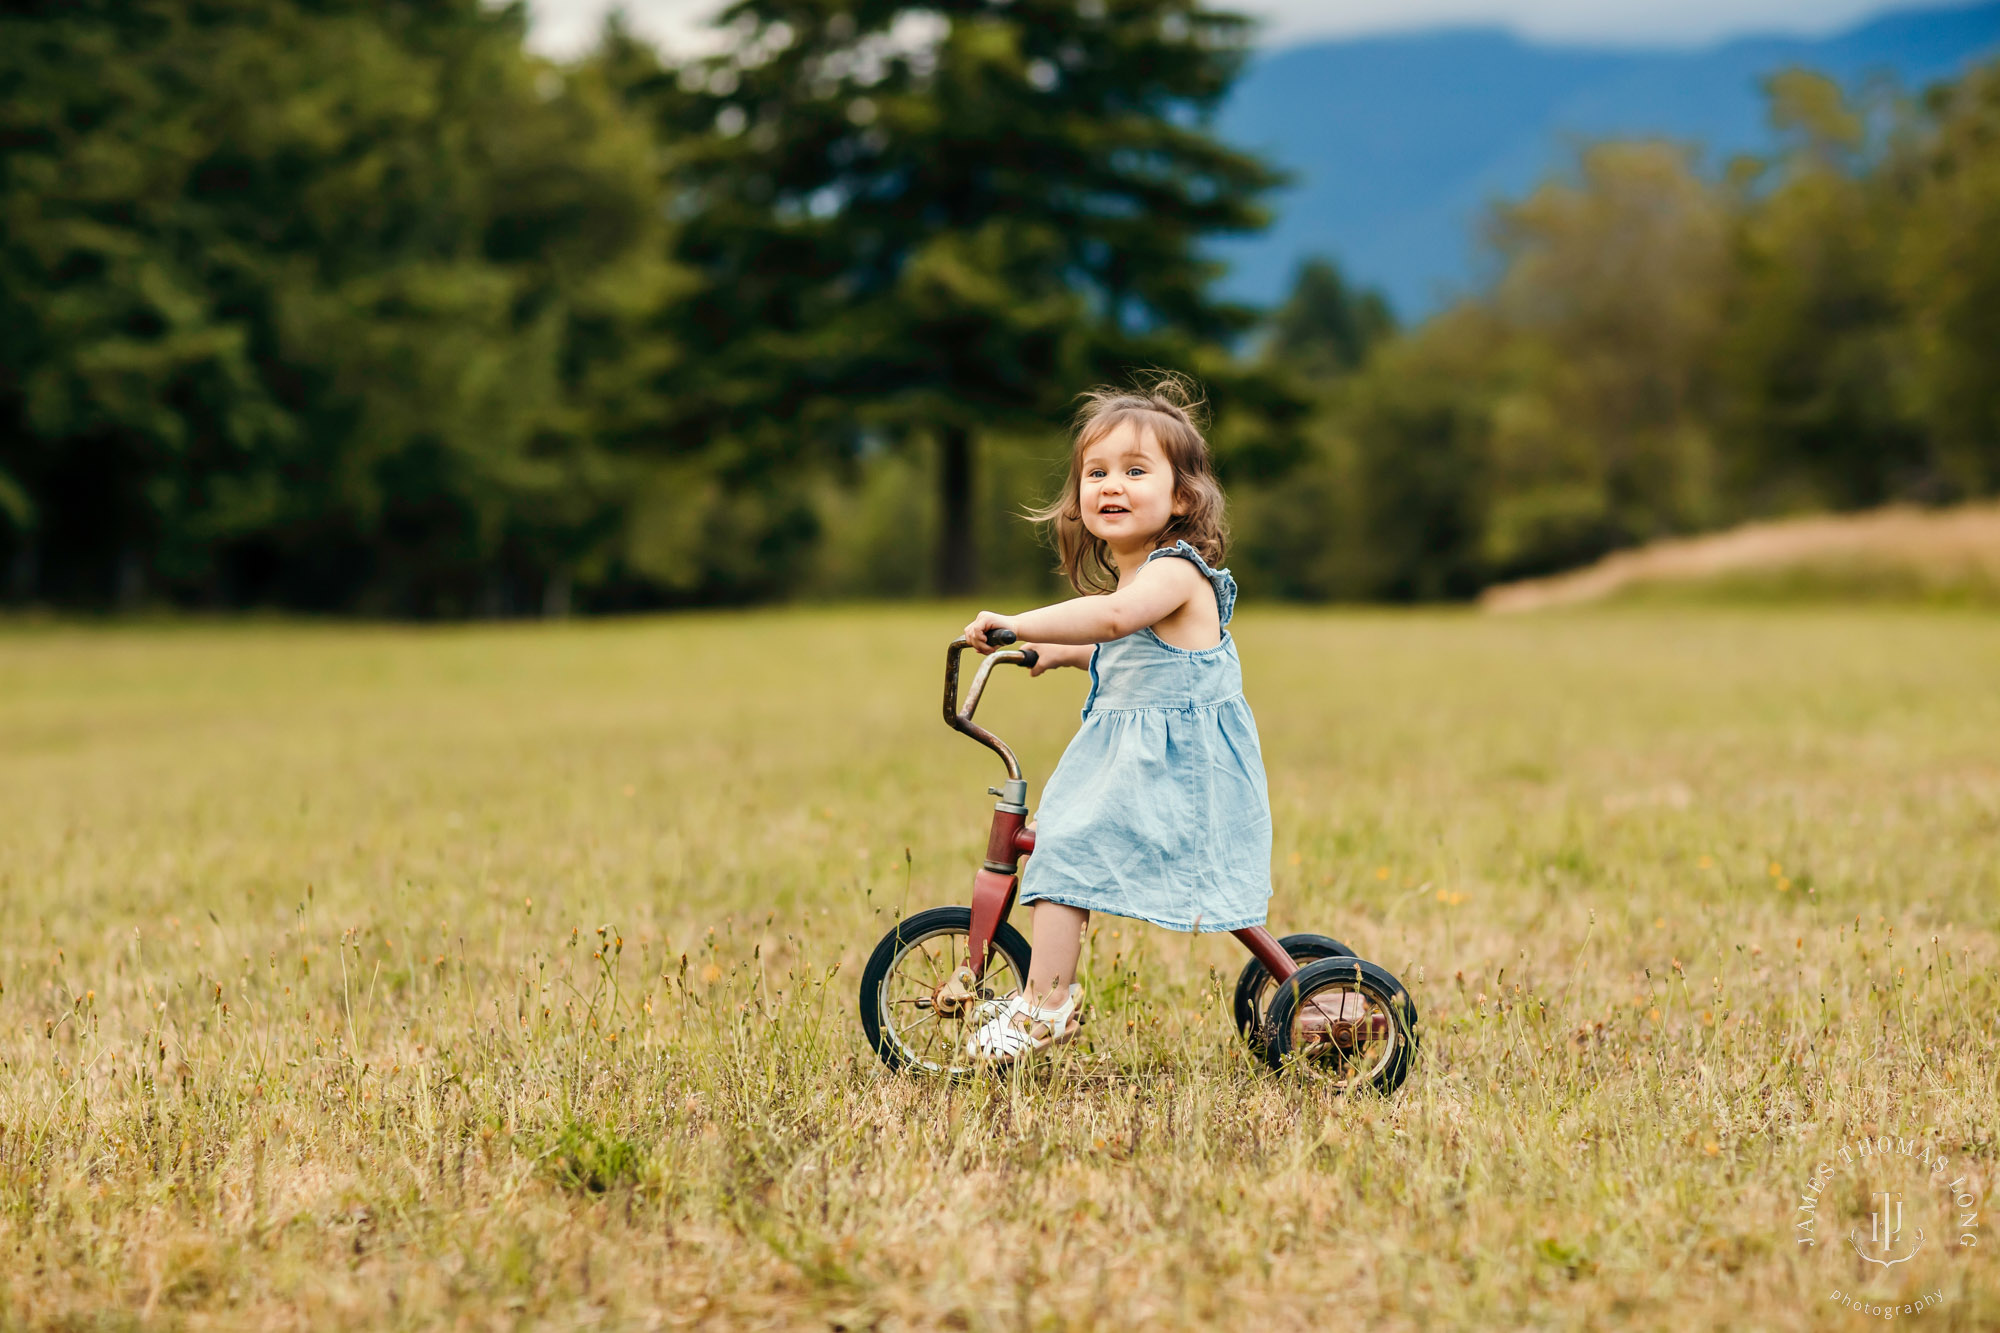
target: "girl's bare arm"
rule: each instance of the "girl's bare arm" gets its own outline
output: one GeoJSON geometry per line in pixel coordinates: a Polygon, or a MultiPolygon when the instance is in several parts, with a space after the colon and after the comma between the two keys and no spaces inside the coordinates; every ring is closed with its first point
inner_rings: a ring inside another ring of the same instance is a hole
{"type": "Polygon", "coordinates": [[[964,629],[969,644],[984,654],[995,650],[985,637],[988,629],[1010,628],[1020,640],[1059,645],[1089,645],[1117,639],[1158,623],[1187,603],[1197,591],[1207,589],[1207,580],[1187,560],[1154,560],[1136,570],[1123,587],[1110,594],[1083,596],[1009,617],[984,610],[964,629]]]}

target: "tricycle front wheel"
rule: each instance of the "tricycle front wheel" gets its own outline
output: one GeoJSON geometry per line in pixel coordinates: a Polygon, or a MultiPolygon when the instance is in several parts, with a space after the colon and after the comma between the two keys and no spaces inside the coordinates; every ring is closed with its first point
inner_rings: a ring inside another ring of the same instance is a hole
{"type": "Polygon", "coordinates": [[[933,1076],[961,1077],[975,1069],[963,1046],[990,1004],[1025,986],[1030,960],[1030,945],[1011,925],[1000,923],[989,947],[985,968],[969,1001],[946,991],[947,982],[970,960],[971,909],[953,906],[928,909],[901,920],[879,941],[863,972],[859,999],[862,1023],[870,1045],[891,1069],[933,1076]]]}

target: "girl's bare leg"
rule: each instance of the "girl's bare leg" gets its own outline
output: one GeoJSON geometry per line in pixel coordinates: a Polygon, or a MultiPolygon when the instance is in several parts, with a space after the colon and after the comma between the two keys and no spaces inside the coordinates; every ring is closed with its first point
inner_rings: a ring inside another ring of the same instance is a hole
{"type": "Polygon", "coordinates": [[[1044,900],[1032,904],[1032,949],[1027,998],[1039,1007],[1053,1007],[1063,1003],[1074,980],[1089,912],[1075,907],[1044,900]]]}

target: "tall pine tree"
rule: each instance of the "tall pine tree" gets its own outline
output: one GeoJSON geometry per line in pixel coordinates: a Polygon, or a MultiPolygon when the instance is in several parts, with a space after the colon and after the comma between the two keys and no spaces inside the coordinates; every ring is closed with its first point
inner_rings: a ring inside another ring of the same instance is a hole
{"type": "Polygon", "coordinates": [[[621,450],[673,345],[649,326],[676,290],[657,200],[656,144],[588,71],[564,73],[524,51],[525,13],[472,0],[44,0],[0,12],[0,597],[76,605],[192,601],[434,615],[565,607],[571,582],[615,582],[630,475],[651,465],[621,450]]]}
{"type": "Polygon", "coordinates": [[[1299,267],[1291,295],[1271,316],[1271,338],[1266,350],[1269,356],[1289,363],[1320,381],[1358,370],[1371,350],[1396,332],[1394,316],[1381,293],[1353,285],[1330,258],[1315,255],[1299,267]]]}
{"type": "Polygon", "coordinates": [[[741,0],[720,19],[733,39],[726,53],[682,69],[672,87],[653,85],[663,115],[694,136],[676,164],[682,260],[705,279],[689,311],[688,345],[702,347],[676,397],[686,444],[734,441],[746,464],[802,448],[849,447],[861,436],[934,441],[939,454],[939,589],[959,593],[975,585],[972,489],[981,432],[1051,423],[1086,383],[1150,365],[1190,366],[1249,325],[1252,314],[1209,293],[1220,267],[1200,252],[1205,237],[1263,226],[1259,195],[1280,180],[1268,166],[1215,140],[1206,121],[1242,63],[1247,21],[1188,0],[948,0],[923,7],[892,0],[741,0]]]}

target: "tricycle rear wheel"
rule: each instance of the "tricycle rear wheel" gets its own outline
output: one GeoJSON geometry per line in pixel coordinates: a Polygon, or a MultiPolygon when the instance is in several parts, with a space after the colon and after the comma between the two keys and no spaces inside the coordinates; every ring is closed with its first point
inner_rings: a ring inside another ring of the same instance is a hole
{"type": "Polygon", "coordinates": [[[1413,1066],[1418,1047],[1418,1017],[1412,1000],[1398,979],[1381,966],[1358,958],[1344,957],[1313,961],[1277,988],[1269,1010],[1269,1038],[1264,1057],[1274,1068],[1291,1071],[1343,1093],[1369,1087],[1386,1096],[1398,1090],[1413,1066]]]}
{"type": "MultiPolygon", "coordinates": [[[[1241,972],[1234,996],[1233,1011],[1240,1034],[1261,1057],[1269,1036],[1265,1027],[1265,1015],[1272,989],[1272,977],[1265,965],[1253,955],[1241,972]]],[[[1299,966],[1325,958],[1355,956],[1350,948],[1333,937],[1310,933],[1297,933],[1282,937],[1278,943],[1299,966]]]]}
{"type": "Polygon", "coordinates": [[[900,921],[879,941],[864,970],[860,990],[860,1013],[869,1044],[891,1069],[933,1076],[963,1077],[975,1068],[963,1044],[986,1006],[1025,986],[1031,947],[1018,931],[1003,921],[994,933],[974,1002],[949,1011],[938,1005],[939,992],[951,975],[970,961],[971,908],[952,906],[926,909],[900,921]]]}

